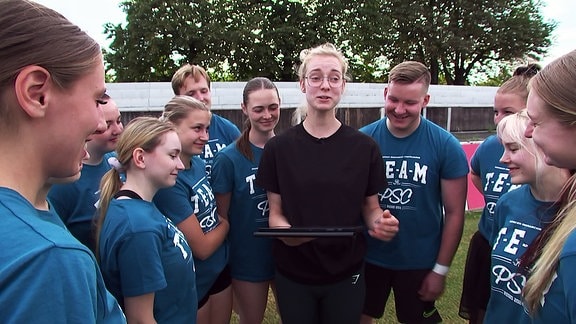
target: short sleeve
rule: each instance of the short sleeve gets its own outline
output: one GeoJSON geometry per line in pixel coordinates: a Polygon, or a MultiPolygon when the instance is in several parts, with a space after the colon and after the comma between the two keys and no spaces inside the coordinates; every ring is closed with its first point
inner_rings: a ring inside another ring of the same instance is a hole
{"type": "Polygon", "coordinates": [[[226,154],[219,152],[215,157],[213,165],[211,171],[211,179],[210,179],[213,192],[216,193],[227,193],[232,192],[234,185],[234,165],[230,159],[226,154]]]}
{"type": "MultiPolygon", "coordinates": [[[[384,165],[381,152],[377,144],[375,143],[371,145],[370,158],[370,171],[369,184],[366,191],[365,195],[366,197],[371,196],[385,189],[388,185],[385,173],[384,165]]],[[[369,138],[372,143],[374,141],[370,138],[369,138]]]]}
{"type": "Polygon", "coordinates": [[[97,304],[100,300],[97,294],[96,275],[97,268],[91,256],[85,251],[67,248],[55,247],[37,255],[18,271],[18,276],[13,278],[14,282],[7,286],[2,285],[2,296],[11,298],[0,298],[5,302],[1,305],[5,309],[11,309],[10,320],[16,323],[94,323],[97,319],[97,304]],[[14,304],[10,305],[11,300],[14,304]]]}
{"type": "Polygon", "coordinates": [[[277,136],[268,142],[264,148],[260,162],[258,168],[255,181],[257,185],[263,188],[267,191],[269,191],[280,194],[277,173],[277,164],[275,151],[277,140],[276,142],[277,136]]]}
{"type": "Polygon", "coordinates": [[[191,216],[194,215],[194,210],[189,198],[193,195],[191,191],[184,183],[179,180],[177,180],[176,184],[172,187],[159,190],[154,198],[154,203],[163,214],[170,219],[177,225],[191,216]]]}
{"type": "Polygon", "coordinates": [[[150,232],[141,232],[129,235],[119,243],[117,254],[118,270],[119,268],[122,295],[128,297],[138,296],[154,292],[165,288],[167,284],[161,260],[161,255],[162,247],[161,238],[158,233],[150,232]]]}
{"type": "Polygon", "coordinates": [[[459,178],[465,176],[469,173],[469,166],[467,158],[462,146],[458,140],[454,137],[450,136],[444,146],[444,155],[442,160],[441,179],[454,179],[459,178]]]}

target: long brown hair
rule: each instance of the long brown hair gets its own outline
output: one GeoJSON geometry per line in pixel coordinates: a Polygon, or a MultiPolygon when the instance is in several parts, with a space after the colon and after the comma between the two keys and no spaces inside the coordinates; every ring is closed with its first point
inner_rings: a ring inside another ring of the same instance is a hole
{"type": "MultiPolygon", "coordinates": [[[[264,89],[271,89],[275,90],[279,99],[280,96],[277,88],[274,83],[267,78],[263,77],[257,77],[248,81],[245,86],[243,90],[243,103],[246,108],[249,103],[249,98],[250,94],[256,91],[264,89]]],[[[251,128],[251,123],[248,117],[244,122],[244,128],[241,136],[237,139],[236,144],[238,151],[249,160],[253,162],[253,154],[251,148],[249,139],[249,135],[251,128]]]]}

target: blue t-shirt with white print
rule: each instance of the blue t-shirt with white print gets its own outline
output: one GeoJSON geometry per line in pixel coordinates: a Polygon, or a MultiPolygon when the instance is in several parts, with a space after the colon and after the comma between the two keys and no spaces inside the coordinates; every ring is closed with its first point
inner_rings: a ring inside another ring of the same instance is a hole
{"type": "Polygon", "coordinates": [[[381,208],[389,210],[399,221],[399,231],[391,241],[385,242],[367,236],[368,243],[367,262],[386,268],[398,270],[431,269],[436,261],[440,246],[444,223],[441,187],[441,180],[465,177],[469,170],[467,158],[459,141],[450,133],[426,119],[422,119],[417,129],[407,137],[398,138],[391,134],[384,118],[359,129],[373,138],[379,145],[385,167],[385,173],[389,186],[378,194],[381,208]]]}
{"type": "MultiPolygon", "coordinates": [[[[496,203],[503,194],[520,186],[511,184],[508,172],[508,167],[504,164],[499,162],[504,152],[504,148],[496,135],[492,135],[479,145],[471,159],[470,164],[472,171],[481,178],[483,189],[483,195],[485,203],[478,226],[479,231],[488,242],[491,238],[494,222],[494,211],[496,203]]],[[[497,232],[499,228],[494,229],[497,232]]]]}
{"type": "Polygon", "coordinates": [[[494,228],[499,228],[493,234],[489,241],[492,246],[490,276],[491,292],[485,315],[484,323],[524,323],[529,322],[529,317],[522,303],[522,290],[527,279],[525,273],[519,270],[518,266],[521,258],[529,246],[541,231],[543,225],[551,220],[556,211],[551,202],[544,202],[536,200],[532,194],[529,185],[524,185],[519,188],[504,194],[496,205],[494,215],[494,228]]]}
{"type": "Polygon", "coordinates": [[[191,250],[184,236],[177,227],[150,202],[139,199],[112,199],[100,232],[99,251],[102,272],[107,286],[121,304],[125,297],[132,297],[154,293],[153,313],[157,323],[196,323],[198,300],[195,281],[194,264],[191,250]]]}
{"type": "Polygon", "coordinates": [[[237,126],[227,119],[212,112],[212,117],[210,122],[208,143],[206,144],[203,152],[200,156],[206,164],[206,172],[210,178],[210,175],[215,155],[221,150],[235,141],[240,136],[240,132],[237,126]]]}
{"type": "Polygon", "coordinates": [[[252,162],[240,153],[235,142],[218,153],[215,158],[212,170],[211,184],[215,193],[231,193],[231,199],[227,216],[230,223],[230,228],[228,236],[230,247],[230,259],[229,263],[232,277],[244,281],[258,282],[270,280],[274,277],[274,267],[272,257],[272,238],[255,238],[253,234],[258,228],[268,227],[269,210],[266,191],[255,184],[255,177],[262,154],[263,149],[250,144],[253,157],[252,162]]]}
{"type": "MultiPolygon", "coordinates": [[[[197,156],[191,158],[191,167],[178,173],[176,184],[172,187],[159,190],[155,196],[153,201],[162,213],[172,220],[177,225],[193,215],[197,218],[203,232],[207,233],[220,225],[216,209],[215,198],[206,173],[204,161],[197,156]]],[[[196,283],[199,300],[203,299],[213,284],[228,262],[228,242],[225,240],[212,255],[203,260],[195,257],[195,262],[197,278],[196,283]]]]}

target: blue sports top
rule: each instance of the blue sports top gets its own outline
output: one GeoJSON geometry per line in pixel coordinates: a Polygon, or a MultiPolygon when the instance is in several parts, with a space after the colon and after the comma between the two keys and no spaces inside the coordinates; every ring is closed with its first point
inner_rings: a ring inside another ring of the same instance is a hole
{"type": "Polygon", "coordinates": [[[56,214],[50,211],[36,210],[27,200],[14,190],[0,187],[0,214],[3,222],[0,229],[0,287],[1,323],[125,323],[126,319],[114,297],[107,291],[97,263],[92,252],[73,237],[56,214]]]}
{"type": "Polygon", "coordinates": [[[454,179],[466,176],[469,170],[467,158],[460,143],[453,135],[426,119],[422,119],[417,129],[407,137],[399,138],[392,135],[386,125],[386,117],[366,126],[359,130],[370,136],[379,144],[389,188],[379,192],[380,206],[384,209],[388,209],[400,221],[399,231],[391,241],[385,242],[367,236],[368,243],[367,262],[389,269],[405,270],[418,269],[431,269],[436,261],[440,247],[444,223],[442,195],[440,188],[442,179],[454,179]]]}

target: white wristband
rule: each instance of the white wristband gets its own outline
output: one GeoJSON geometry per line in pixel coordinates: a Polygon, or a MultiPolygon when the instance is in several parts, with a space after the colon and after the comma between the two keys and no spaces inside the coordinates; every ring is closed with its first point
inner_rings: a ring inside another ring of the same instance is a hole
{"type": "Polygon", "coordinates": [[[446,266],[436,263],[433,268],[432,271],[437,274],[442,276],[446,276],[449,270],[449,266],[446,266]]]}

